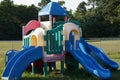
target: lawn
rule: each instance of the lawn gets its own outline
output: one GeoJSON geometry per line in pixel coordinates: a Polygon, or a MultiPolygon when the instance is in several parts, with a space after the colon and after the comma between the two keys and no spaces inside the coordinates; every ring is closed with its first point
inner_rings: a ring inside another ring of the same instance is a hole
{"type": "MultiPolygon", "coordinates": [[[[98,80],[100,79],[96,77],[92,75],[91,75],[84,70],[80,64],[79,66],[79,70],[75,71],[66,71],[65,69],[65,73],[62,75],[59,70],[60,70],[60,64],[61,63],[57,62],[57,71],[52,71],[54,72],[49,73],[47,77],[42,76],[44,75],[38,74],[34,74],[26,72],[23,73],[21,80],[98,80]]],[[[99,41],[89,42],[89,43],[94,45],[103,49],[108,56],[109,57],[113,60],[117,62],[120,66],[120,40],[107,40],[103,41],[99,41]]],[[[4,67],[4,56],[7,50],[14,49],[19,50],[21,49],[21,45],[22,45],[21,41],[1,41],[0,44],[0,75],[2,74],[4,67]]],[[[110,80],[120,80],[120,67],[119,69],[115,71],[113,70],[111,70],[112,76],[110,80]]]]}

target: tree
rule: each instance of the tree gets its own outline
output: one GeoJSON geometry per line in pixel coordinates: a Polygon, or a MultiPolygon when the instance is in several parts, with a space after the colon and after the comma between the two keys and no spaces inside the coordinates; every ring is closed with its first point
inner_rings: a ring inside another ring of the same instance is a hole
{"type": "Polygon", "coordinates": [[[13,4],[13,1],[9,0],[3,0],[0,4],[0,5],[5,7],[10,6],[14,5],[13,4]]]}
{"type": "Polygon", "coordinates": [[[96,9],[98,9],[97,13],[98,15],[102,15],[104,17],[105,21],[107,21],[111,24],[112,28],[113,31],[114,29],[114,33],[116,33],[114,36],[120,35],[120,31],[119,33],[120,29],[120,25],[119,22],[120,24],[120,19],[119,14],[120,16],[119,12],[120,8],[119,9],[120,5],[120,1],[118,0],[108,0],[110,1],[104,0],[100,0],[100,2],[99,0],[100,4],[98,8],[96,9]],[[105,4],[102,4],[103,3],[105,4]]]}
{"type": "Polygon", "coordinates": [[[58,1],[58,4],[62,6],[63,5],[65,4],[65,1],[58,1]]]}
{"type": "Polygon", "coordinates": [[[77,9],[74,14],[74,18],[80,22],[83,23],[85,20],[85,15],[87,11],[86,7],[87,3],[83,1],[84,2],[82,2],[78,5],[77,9]]]}
{"type": "Polygon", "coordinates": [[[88,0],[88,5],[92,5],[93,10],[95,7],[96,6],[100,3],[97,2],[100,0],[88,0]]]}
{"type": "Polygon", "coordinates": [[[108,21],[105,21],[105,20],[102,16],[94,15],[92,16],[91,16],[87,18],[86,17],[86,22],[82,24],[84,25],[82,26],[83,32],[83,36],[88,37],[86,38],[93,37],[112,37],[116,35],[116,33],[114,33],[114,30],[108,21]]]}
{"type": "Polygon", "coordinates": [[[76,11],[79,12],[83,12],[83,13],[87,11],[86,7],[87,3],[83,1],[84,2],[81,2],[78,6],[76,11]]]}
{"type": "Polygon", "coordinates": [[[71,8],[68,12],[67,10],[67,14],[69,18],[70,19],[74,19],[73,12],[72,14],[72,10],[71,8]]]}
{"type": "Polygon", "coordinates": [[[92,5],[92,8],[88,9],[86,9],[86,5],[84,2],[80,3],[78,7],[77,8],[77,9],[74,14],[75,19],[77,19],[81,24],[83,31],[84,38],[85,37],[116,37],[120,35],[120,3],[119,5],[120,1],[118,0],[108,0],[110,1],[106,0],[88,0],[88,3],[87,4],[92,5]]]}
{"type": "Polygon", "coordinates": [[[34,5],[28,6],[18,5],[12,4],[14,3],[10,0],[3,0],[0,4],[0,16],[1,14],[0,19],[0,33],[1,31],[0,36],[1,34],[0,39],[1,40],[18,40],[19,38],[19,41],[22,37],[22,29],[21,27],[26,24],[29,20],[33,19],[37,19],[37,15],[38,13],[37,9],[34,5]]]}
{"type": "Polygon", "coordinates": [[[0,37],[1,41],[2,40],[6,39],[4,40],[11,39],[18,39],[17,35],[18,36],[22,35],[18,32],[21,30],[19,26],[18,28],[18,25],[14,17],[14,14],[15,8],[12,1],[8,0],[5,0],[1,2],[0,5],[0,16],[1,14],[0,19],[0,28],[2,35],[0,37]]]}
{"type": "Polygon", "coordinates": [[[42,1],[38,3],[38,5],[40,8],[40,9],[52,0],[40,0],[42,1]]]}

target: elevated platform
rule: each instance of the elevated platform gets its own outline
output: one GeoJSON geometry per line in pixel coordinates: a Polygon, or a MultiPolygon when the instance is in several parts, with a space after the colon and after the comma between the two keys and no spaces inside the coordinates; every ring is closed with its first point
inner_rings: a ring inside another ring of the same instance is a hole
{"type": "Polygon", "coordinates": [[[64,61],[65,56],[65,52],[63,50],[61,54],[47,54],[43,59],[44,62],[53,62],[60,61],[64,61]]]}

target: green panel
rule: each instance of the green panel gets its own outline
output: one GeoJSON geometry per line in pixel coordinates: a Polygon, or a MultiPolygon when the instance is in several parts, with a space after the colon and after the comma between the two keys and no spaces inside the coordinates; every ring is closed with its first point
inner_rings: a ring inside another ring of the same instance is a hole
{"type": "Polygon", "coordinates": [[[63,25],[59,25],[59,26],[53,29],[54,30],[49,30],[47,31],[46,36],[44,36],[45,41],[47,42],[47,46],[43,47],[46,48],[43,50],[47,51],[47,54],[54,54],[61,53],[62,49],[63,49],[62,46],[63,35],[61,33],[62,28],[63,30],[63,25]]]}
{"type": "Polygon", "coordinates": [[[27,39],[27,44],[29,47],[29,36],[27,39]]]}
{"type": "Polygon", "coordinates": [[[25,38],[22,40],[24,40],[23,43],[24,46],[30,46],[30,38],[31,34],[35,31],[32,31],[31,33],[23,37],[25,38]]]}
{"type": "Polygon", "coordinates": [[[25,41],[26,47],[27,45],[27,39],[26,37],[25,41]]]}
{"type": "Polygon", "coordinates": [[[28,46],[30,46],[30,37],[28,37],[28,46]]]}
{"type": "Polygon", "coordinates": [[[79,25],[80,28],[80,23],[78,21],[74,20],[70,20],[70,22],[75,23],[73,24],[79,25]]]}
{"type": "Polygon", "coordinates": [[[28,41],[26,37],[26,46],[28,46],[28,41]]]}
{"type": "Polygon", "coordinates": [[[47,36],[45,34],[44,38],[45,42],[47,40],[47,36]]]}
{"type": "Polygon", "coordinates": [[[55,32],[55,38],[56,42],[58,39],[57,36],[58,38],[57,33],[58,32],[55,32]]]}
{"type": "Polygon", "coordinates": [[[52,49],[52,45],[53,47],[52,40],[52,34],[50,32],[50,44],[49,42],[50,48],[50,52],[52,49]]]}
{"type": "Polygon", "coordinates": [[[60,31],[58,31],[58,38],[59,44],[58,45],[59,47],[61,43],[60,42],[61,38],[60,33],[60,31]]]}
{"type": "Polygon", "coordinates": [[[47,33],[44,37],[44,41],[46,41],[46,46],[44,46],[44,51],[48,52],[48,45],[47,47],[48,43],[47,39],[48,41],[47,33]]]}
{"type": "Polygon", "coordinates": [[[56,47],[55,53],[57,53],[58,48],[59,50],[58,45],[58,35],[57,34],[59,33],[55,32],[55,49],[56,47]]]}
{"type": "Polygon", "coordinates": [[[44,51],[49,52],[46,50],[48,50],[47,46],[44,46],[44,51]]]}
{"type": "Polygon", "coordinates": [[[55,27],[60,26],[58,25],[64,24],[64,21],[56,21],[58,22],[54,23],[55,27]]]}

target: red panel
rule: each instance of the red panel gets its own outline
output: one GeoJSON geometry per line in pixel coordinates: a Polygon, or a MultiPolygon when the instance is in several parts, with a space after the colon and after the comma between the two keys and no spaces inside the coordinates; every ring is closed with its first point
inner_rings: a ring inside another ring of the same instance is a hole
{"type": "Polygon", "coordinates": [[[40,22],[39,22],[35,20],[32,20],[28,22],[24,27],[24,35],[25,35],[31,30],[33,30],[39,27],[40,27],[40,22]]]}

